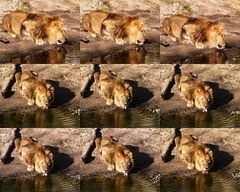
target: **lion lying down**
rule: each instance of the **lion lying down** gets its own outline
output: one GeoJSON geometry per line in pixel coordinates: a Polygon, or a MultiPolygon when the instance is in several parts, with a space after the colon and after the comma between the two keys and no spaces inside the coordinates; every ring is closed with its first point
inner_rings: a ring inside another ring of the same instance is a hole
{"type": "Polygon", "coordinates": [[[210,108],[213,102],[213,91],[206,83],[202,81],[195,75],[191,73],[185,73],[183,74],[179,74],[175,75],[175,82],[178,89],[179,89],[180,95],[187,103],[188,108],[189,107],[196,107],[199,109],[201,109],[205,112],[207,112],[209,107],[210,108]]]}
{"type": "Polygon", "coordinates": [[[225,46],[224,36],[223,29],[224,31],[223,23],[219,22],[214,22],[204,18],[194,18],[180,14],[178,14],[165,18],[162,23],[162,29],[164,34],[169,36],[173,41],[177,41],[186,43],[190,43],[194,44],[197,48],[201,49],[206,47],[211,48],[223,49],[225,46]]]}
{"type": "Polygon", "coordinates": [[[116,106],[121,108],[126,109],[131,102],[133,96],[132,89],[131,85],[120,78],[114,73],[110,71],[102,71],[100,72],[96,72],[94,75],[94,81],[95,87],[103,97],[105,100],[106,98],[106,104],[109,105],[116,105],[116,106]]]}
{"type": "Polygon", "coordinates": [[[46,109],[50,106],[54,99],[54,89],[51,84],[48,83],[40,77],[37,73],[30,71],[27,71],[23,72],[19,72],[15,74],[16,83],[22,96],[27,99],[28,103],[28,105],[34,105],[34,104],[41,108],[46,109]]]}
{"type": "Polygon", "coordinates": [[[144,26],[143,19],[138,17],[131,17],[125,14],[111,13],[101,10],[96,10],[91,12],[84,15],[82,19],[82,24],[83,30],[88,32],[91,36],[100,38],[105,39],[110,39],[114,40],[117,44],[121,44],[128,43],[133,44],[133,43],[141,45],[144,44],[145,39],[144,34],[144,29],[143,31],[144,26]]]}
{"type": "Polygon", "coordinates": [[[8,14],[4,15],[4,16],[2,20],[2,25],[3,31],[10,33],[12,37],[15,37],[25,39],[30,39],[34,40],[36,44],[41,45],[45,44],[45,43],[61,45],[65,42],[65,36],[64,32],[63,27],[64,22],[62,18],[54,17],[51,16],[46,14],[40,13],[30,13],[26,11],[18,10],[14,11],[13,11],[8,14]]]}
{"type": "Polygon", "coordinates": [[[35,171],[43,175],[44,176],[46,176],[53,166],[53,154],[41,144],[39,144],[36,138],[28,137],[26,137],[22,139],[16,139],[15,142],[16,149],[20,159],[27,167],[28,172],[29,171],[35,171]]]}
{"type": "Polygon", "coordinates": [[[111,137],[104,137],[102,138],[98,138],[95,140],[96,148],[99,153],[101,158],[106,165],[108,166],[108,170],[113,171],[111,170],[115,170],[121,173],[124,173],[125,176],[128,176],[128,174],[134,166],[134,163],[133,156],[129,149],[128,149],[123,145],[119,143],[118,142],[117,140],[111,137]]]}
{"type": "Polygon", "coordinates": [[[200,142],[198,140],[196,137],[190,135],[186,135],[181,137],[180,136],[176,137],[175,141],[176,147],[182,160],[187,164],[188,169],[195,169],[201,172],[206,173],[210,170],[213,165],[213,153],[210,148],[209,148],[200,142]]]}

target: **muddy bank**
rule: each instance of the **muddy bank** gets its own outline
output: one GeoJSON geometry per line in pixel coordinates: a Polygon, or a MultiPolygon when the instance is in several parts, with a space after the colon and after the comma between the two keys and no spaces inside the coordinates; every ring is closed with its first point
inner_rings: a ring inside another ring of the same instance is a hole
{"type": "MultiPolygon", "coordinates": [[[[85,14],[93,10],[100,9],[104,9],[108,11],[115,12],[127,13],[131,16],[137,16],[142,17],[145,23],[145,38],[147,44],[155,42],[159,42],[159,36],[160,36],[159,32],[160,28],[159,24],[160,20],[159,11],[159,1],[146,1],[142,0],[132,1],[123,0],[119,1],[110,1],[105,4],[100,1],[95,1],[95,3],[89,0],[85,0],[87,1],[81,2],[80,19],[85,14]]],[[[81,39],[87,40],[90,42],[81,42],[80,46],[81,52],[81,63],[85,63],[96,57],[105,56],[116,52],[122,50],[127,50],[136,48],[139,46],[126,44],[124,45],[118,45],[113,41],[101,40],[93,38],[85,32],[84,32],[81,27],[80,32],[81,39]]]]}
{"type": "Polygon", "coordinates": [[[175,86],[174,87],[174,82],[170,82],[175,72],[191,72],[197,75],[202,80],[206,82],[213,89],[214,95],[214,101],[213,105],[211,109],[220,109],[229,111],[233,110],[238,109],[240,102],[239,97],[240,99],[239,85],[240,81],[239,76],[239,65],[235,64],[218,64],[214,65],[200,64],[191,65],[193,64],[184,64],[179,67],[175,68],[175,64],[169,65],[165,64],[160,66],[160,93],[161,91],[160,107],[161,113],[178,112],[185,112],[189,113],[198,110],[196,109],[187,107],[186,103],[180,96],[175,86]],[[167,86],[169,88],[166,90],[167,86]]]}
{"type": "Polygon", "coordinates": [[[0,167],[1,171],[0,176],[5,178],[8,177],[21,176],[28,177],[39,174],[32,172],[28,172],[25,165],[20,161],[15,152],[15,147],[13,143],[15,138],[27,136],[31,136],[37,138],[38,142],[42,144],[50,149],[54,156],[54,166],[50,174],[60,174],[79,175],[79,168],[80,158],[79,153],[80,133],[80,129],[68,128],[64,129],[60,129],[56,128],[50,129],[43,128],[33,129],[24,128],[18,131],[16,128],[0,128],[0,145],[1,143],[0,156],[1,160],[0,167]]]}
{"type": "Polygon", "coordinates": [[[163,34],[162,29],[160,32],[160,40],[162,44],[160,48],[160,63],[177,63],[188,62],[184,60],[201,55],[207,54],[203,60],[198,59],[192,62],[194,63],[198,63],[202,61],[202,63],[224,63],[227,61],[225,57],[232,57],[228,53],[231,48],[240,47],[239,41],[240,39],[238,26],[237,21],[239,20],[240,16],[237,6],[231,6],[230,1],[219,0],[207,1],[197,1],[191,0],[189,1],[174,2],[172,1],[161,1],[161,7],[160,16],[161,24],[165,17],[175,14],[179,13],[183,13],[195,17],[206,17],[211,20],[215,21],[219,21],[223,22],[225,30],[225,41],[227,45],[226,49],[222,51],[225,55],[218,56],[217,49],[198,49],[191,45],[184,44],[180,43],[175,43],[169,38],[163,34]]]}
{"type": "MultiPolygon", "coordinates": [[[[64,26],[66,42],[66,46],[63,46],[67,51],[67,52],[71,51],[67,46],[75,44],[79,44],[80,40],[79,32],[80,28],[79,22],[80,12],[79,2],[75,1],[64,0],[56,1],[56,0],[48,2],[41,0],[35,0],[28,3],[23,3],[19,1],[19,3],[15,4],[13,2],[5,1],[1,4],[0,9],[0,20],[6,14],[13,10],[18,9],[24,9],[33,12],[43,12],[51,15],[52,16],[62,17],[64,20],[64,26]]],[[[1,31],[0,34],[0,39],[6,39],[10,42],[6,43],[0,42],[0,63],[7,63],[11,62],[16,63],[10,59],[30,55],[42,50],[56,50],[57,48],[52,45],[46,45],[40,46],[31,41],[23,40],[25,41],[14,38],[10,38],[12,37],[8,34],[1,31]]],[[[59,63],[57,57],[61,55],[56,53],[51,55],[51,63],[59,63]]],[[[46,63],[45,61],[41,63],[46,63]]]]}
{"type": "Polygon", "coordinates": [[[132,108],[137,108],[154,109],[159,108],[159,101],[160,97],[159,86],[159,64],[151,64],[127,65],[121,64],[123,65],[117,65],[103,64],[101,65],[80,65],[80,76],[82,80],[80,84],[81,96],[80,102],[80,106],[81,112],[86,112],[98,110],[101,111],[109,111],[117,109],[115,106],[107,106],[105,101],[100,95],[94,88],[93,81],[93,76],[94,71],[105,70],[110,70],[117,73],[117,75],[123,79],[128,81],[132,85],[133,89],[133,100],[129,107],[132,108]]]}
{"type": "Polygon", "coordinates": [[[230,175],[235,172],[239,170],[240,159],[239,146],[239,141],[240,133],[239,129],[235,128],[214,128],[210,129],[206,128],[196,129],[191,128],[171,129],[165,128],[167,129],[160,129],[160,150],[161,156],[164,161],[160,161],[160,173],[161,177],[168,176],[176,176],[174,175],[183,176],[189,176],[197,174],[197,171],[193,170],[188,170],[186,165],[180,158],[177,152],[173,141],[175,137],[181,135],[190,134],[198,137],[199,141],[203,142],[203,143],[208,145],[213,151],[214,155],[214,165],[210,172],[222,173],[226,173],[230,175]]]}
{"type": "Polygon", "coordinates": [[[81,162],[80,163],[80,176],[81,178],[93,176],[113,176],[119,174],[114,171],[108,171],[106,165],[102,163],[95,149],[94,140],[96,137],[105,136],[113,136],[117,138],[123,144],[129,147],[133,154],[135,165],[135,167],[130,174],[132,173],[143,174],[150,177],[159,173],[159,165],[160,161],[159,156],[159,147],[160,139],[159,135],[160,131],[159,129],[150,128],[146,129],[137,128],[133,129],[123,128],[104,128],[100,130],[92,128],[82,128],[80,135],[80,142],[82,147],[80,149],[81,162]]]}
{"type": "Polygon", "coordinates": [[[7,112],[12,111],[10,112],[21,111],[33,111],[39,108],[35,106],[28,106],[26,101],[20,94],[16,85],[14,75],[13,75],[16,71],[27,70],[31,70],[36,72],[47,81],[52,84],[55,89],[55,99],[53,103],[51,108],[57,108],[61,107],[70,110],[79,109],[79,98],[80,100],[79,85],[80,80],[79,73],[79,64],[72,64],[50,65],[41,65],[43,64],[36,65],[26,64],[18,65],[10,64],[0,65],[0,88],[2,97],[0,99],[0,106],[1,104],[0,112],[7,112]]]}

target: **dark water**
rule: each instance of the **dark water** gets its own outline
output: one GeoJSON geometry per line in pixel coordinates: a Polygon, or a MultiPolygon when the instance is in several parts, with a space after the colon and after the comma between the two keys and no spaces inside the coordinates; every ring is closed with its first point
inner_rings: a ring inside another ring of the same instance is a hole
{"type": "Polygon", "coordinates": [[[10,60],[11,63],[20,64],[54,64],[73,63],[79,63],[80,61],[80,45],[78,44],[75,44],[71,45],[64,45],[64,47],[55,47],[52,49],[38,51],[30,55],[25,56],[16,58],[10,60]]]}
{"type": "Polygon", "coordinates": [[[132,109],[124,110],[119,109],[114,111],[108,112],[92,112],[86,113],[84,112],[80,114],[80,127],[98,127],[125,128],[123,127],[130,128],[142,128],[146,127],[147,128],[152,127],[150,128],[159,127],[160,125],[160,115],[156,113],[151,112],[151,111],[136,109],[132,109]]]}
{"type": "Polygon", "coordinates": [[[39,110],[41,109],[31,112],[17,112],[0,114],[0,127],[17,127],[34,128],[34,127],[38,128],[42,127],[46,128],[51,127],[56,128],[60,128],[64,127],[69,128],[78,128],[79,126],[80,120],[79,115],[75,114],[72,112],[62,109],[57,108],[59,109],[39,110]]]}
{"type": "Polygon", "coordinates": [[[46,177],[42,176],[38,176],[30,178],[19,178],[19,177],[12,179],[4,179],[0,180],[0,191],[3,192],[79,192],[79,181],[72,180],[69,178],[54,175],[50,175],[46,177]]]}
{"type": "Polygon", "coordinates": [[[112,54],[106,56],[98,57],[91,59],[89,62],[96,64],[134,64],[155,63],[159,63],[160,57],[160,52],[159,43],[154,43],[150,44],[145,44],[144,46],[140,46],[133,48],[135,49],[125,50],[119,51],[112,54]]]}
{"type": "Polygon", "coordinates": [[[148,180],[142,176],[136,175],[130,175],[126,177],[122,175],[118,175],[118,176],[110,178],[99,177],[95,177],[90,179],[82,179],[80,182],[80,191],[83,192],[159,192],[159,188],[160,186],[158,182],[155,182],[148,180]]]}
{"type": "Polygon", "coordinates": [[[240,190],[240,180],[234,180],[226,177],[226,176],[218,174],[208,174],[206,175],[200,174],[195,176],[189,177],[178,177],[180,176],[175,177],[165,178],[161,178],[160,183],[160,191],[163,192],[239,192],[240,190]]]}
{"type": "Polygon", "coordinates": [[[187,113],[177,112],[173,114],[161,114],[160,117],[160,126],[163,127],[168,128],[177,127],[206,128],[210,127],[225,128],[230,128],[234,127],[236,128],[240,127],[240,113],[236,111],[237,112],[232,112],[222,111],[212,110],[214,111],[204,112],[200,112],[187,113]]]}
{"type": "MultiPolygon", "coordinates": [[[[213,53],[206,54],[202,55],[195,55],[187,59],[176,61],[179,63],[187,63],[192,64],[190,63],[199,64],[216,64],[235,63],[239,63],[240,61],[240,48],[236,47],[234,47],[230,49],[218,50],[213,53]]],[[[174,63],[176,63],[175,61],[174,63]]]]}

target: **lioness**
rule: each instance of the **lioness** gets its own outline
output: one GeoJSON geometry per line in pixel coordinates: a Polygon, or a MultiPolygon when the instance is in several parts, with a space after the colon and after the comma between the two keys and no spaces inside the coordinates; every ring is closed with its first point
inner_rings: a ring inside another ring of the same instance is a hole
{"type": "Polygon", "coordinates": [[[141,45],[144,44],[145,39],[144,34],[144,23],[142,18],[136,17],[131,17],[125,14],[111,13],[101,10],[96,10],[91,12],[84,15],[82,19],[82,24],[83,30],[88,32],[91,36],[100,38],[105,39],[112,39],[118,44],[130,43],[131,44],[133,43],[141,45]]]}
{"type": "Polygon", "coordinates": [[[134,166],[134,163],[133,156],[129,149],[128,149],[123,145],[119,143],[118,142],[117,140],[112,137],[104,137],[102,138],[98,138],[95,140],[96,148],[100,155],[100,156],[104,163],[108,166],[108,170],[113,171],[111,170],[115,170],[121,173],[124,173],[125,176],[128,176],[128,174],[134,166]]]}
{"type": "Polygon", "coordinates": [[[197,48],[201,49],[207,47],[212,48],[223,49],[225,46],[224,36],[223,31],[224,30],[223,23],[219,22],[213,22],[207,19],[203,18],[194,18],[180,14],[178,14],[165,18],[162,23],[162,29],[164,34],[169,36],[173,41],[177,41],[186,43],[190,43],[194,44],[197,48]]]}
{"type": "Polygon", "coordinates": [[[38,143],[37,139],[30,137],[23,137],[25,138],[15,140],[15,144],[17,152],[21,161],[27,166],[27,170],[30,171],[35,171],[43,175],[44,176],[46,176],[53,166],[53,155],[50,151],[40,144],[38,143]]]}
{"type": "Polygon", "coordinates": [[[190,107],[197,107],[198,109],[202,109],[206,113],[211,106],[213,102],[213,91],[206,83],[202,81],[195,75],[191,73],[185,73],[183,74],[179,74],[175,75],[175,81],[176,85],[179,90],[180,94],[185,101],[187,101],[187,106],[190,107]]]}
{"type": "Polygon", "coordinates": [[[176,137],[175,140],[176,147],[182,160],[187,164],[188,169],[194,169],[194,168],[199,171],[205,173],[207,173],[213,165],[213,161],[214,161],[213,157],[213,153],[210,148],[209,148],[200,142],[199,142],[197,138],[191,135],[187,135],[180,137],[181,136],[176,137]]]}
{"type": "Polygon", "coordinates": [[[26,39],[30,39],[34,40],[36,44],[41,45],[45,44],[45,43],[62,45],[65,41],[65,36],[64,32],[63,27],[64,22],[62,18],[54,17],[51,16],[46,14],[40,13],[30,13],[26,11],[18,10],[10,12],[10,13],[5,15],[2,20],[2,25],[3,31],[10,33],[12,37],[14,37],[26,39]]]}
{"type": "Polygon", "coordinates": [[[129,83],[126,82],[120,78],[114,73],[110,71],[103,71],[99,72],[94,73],[94,82],[95,86],[99,91],[99,93],[104,97],[102,98],[106,99],[106,104],[109,105],[116,105],[116,106],[121,108],[126,109],[131,102],[133,97],[132,88],[129,83]]]}
{"type": "Polygon", "coordinates": [[[54,89],[51,84],[48,83],[44,80],[36,73],[32,71],[25,71],[23,72],[19,72],[15,74],[16,83],[19,89],[22,96],[27,99],[28,103],[28,105],[34,105],[34,104],[41,108],[46,109],[50,106],[54,99],[54,89]]]}

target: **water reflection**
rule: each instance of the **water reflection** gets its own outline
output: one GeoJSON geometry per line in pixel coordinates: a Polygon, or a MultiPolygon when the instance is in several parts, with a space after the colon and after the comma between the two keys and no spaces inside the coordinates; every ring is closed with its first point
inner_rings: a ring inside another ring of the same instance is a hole
{"type": "Polygon", "coordinates": [[[59,191],[74,192],[79,192],[79,185],[76,181],[72,181],[68,178],[54,175],[51,175],[47,177],[42,176],[38,176],[30,178],[22,178],[18,177],[13,179],[4,179],[0,180],[0,191],[9,192],[16,192],[20,191],[23,192],[55,192],[59,191]]]}
{"type": "Polygon", "coordinates": [[[240,116],[237,112],[236,114],[224,111],[221,111],[213,110],[206,113],[207,112],[202,112],[200,111],[192,113],[185,113],[179,112],[168,114],[161,114],[160,117],[160,126],[162,127],[166,127],[170,128],[175,127],[188,127],[197,128],[216,127],[220,128],[223,127],[225,128],[240,127],[240,116]]]}
{"type": "Polygon", "coordinates": [[[202,174],[198,174],[198,175],[190,177],[182,177],[178,176],[174,177],[161,178],[160,183],[160,191],[169,192],[220,192],[236,192],[240,191],[240,181],[238,180],[233,180],[222,175],[218,174],[208,174],[204,175],[202,174]]]}
{"type": "Polygon", "coordinates": [[[112,54],[108,54],[110,55],[100,57],[92,58],[89,62],[96,64],[135,64],[154,63],[159,63],[160,53],[159,43],[152,43],[150,44],[146,44],[143,46],[139,46],[134,48],[134,49],[118,51],[112,54]]]}
{"type": "Polygon", "coordinates": [[[133,127],[131,128],[152,127],[159,127],[160,125],[160,118],[159,114],[144,110],[136,109],[130,109],[126,110],[116,109],[118,110],[107,112],[84,112],[80,114],[80,127],[112,127],[121,128],[125,127],[128,128],[133,127]]]}
{"type": "Polygon", "coordinates": [[[119,175],[113,178],[96,177],[87,179],[82,179],[80,185],[80,191],[83,192],[101,192],[99,191],[106,192],[148,192],[146,191],[153,192],[158,192],[159,190],[159,183],[154,183],[141,176],[137,175],[130,175],[126,177],[122,175],[119,175]]]}
{"type": "Polygon", "coordinates": [[[66,110],[57,108],[59,109],[57,109],[41,110],[41,109],[31,112],[16,112],[0,114],[0,127],[27,127],[31,128],[38,127],[46,127],[44,128],[52,127],[56,128],[67,127],[76,128],[74,127],[79,127],[79,116],[72,113],[66,110]]]}
{"type": "Polygon", "coordinates": [[[72,63],[79,63],[80,59],[80,45],[78,44],[75,44],[71,45],[64,45],[64,47],[55,47],[51,49],[38,51],[30,55],[25,56],[12,59],[10,59],[9,63],[20,64],[53,64],[72,63]]]}

